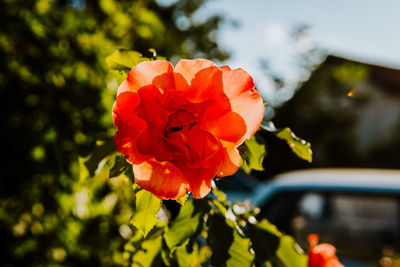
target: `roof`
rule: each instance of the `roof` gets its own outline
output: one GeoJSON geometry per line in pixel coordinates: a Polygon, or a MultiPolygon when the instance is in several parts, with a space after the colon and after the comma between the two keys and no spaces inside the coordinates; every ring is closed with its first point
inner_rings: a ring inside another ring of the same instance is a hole
{"type": "Polygon", "coordinates": [[[383,193],[396,193],[400,194],[400,170],[374,169],[312,169],[308,170],[304,170],[288,172],[278,175],[272,180],[260,185],[255,192],[253,202],[258,205],[266,201],[272,195],[279,191],[308,190],[323,190],[360,192],[383,193]]]}
{"type": "Polygon", "coordinates": [[[383,85],[385,89],[394,90],[392,91],[399,92],[400,90],[400,70],[399,66],[387,66],[383,65],[360,60],[356,60],[342,57],[334,55],[328,55],[325,60],[320,67],[326,65],[338,65],[343,63],[347,63],[360,64],[368,66],[370,73],[370,78],[375,81],[383,85]]]}

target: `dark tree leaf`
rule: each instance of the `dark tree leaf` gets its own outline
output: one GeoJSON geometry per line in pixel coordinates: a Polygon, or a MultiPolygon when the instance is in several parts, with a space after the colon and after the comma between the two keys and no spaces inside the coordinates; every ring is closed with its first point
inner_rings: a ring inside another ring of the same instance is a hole
{"type": "Polygon", "coordinates": [[[230,257],[229,250],[234,240],[234,229],[227,224],[225,217],[219,214],[215,213],[209,216],[208,225],[209,229],[207,241],[212,250],[211,261],[211,266],[223,266],[230,257]]]}
{"type": "Polygon", "coordinates": [[[203,225],[203,218],[206,212],[209,212],[210,206],[205,199],[190,199],[182,206],[178,215],[176,219],[170,223],[166,230],[164,234],[164,238],[167,245],[172,254],[176,248],[183,246],[187,244],[191,238],[196,237],[200,232],[203,225]]]}
{"type": "Polygon", "coordinates": [[[104,141],[98,142],[97,143],[93,150],[93,151],[88,157],[84,164],[86,165],[87,169],[89,172],[90,176],[94,176],[95,172],[98,167],[100,162],[107,156],[114,152],[115,152],[115,146],[114,141],[111,137],[110,139],[104,141]]]}
{"type": "Polygon", "coordinates": [[[287,235],[283,235],[280,239],[280,243],[275,255],[269,260],[267,262],[270,266],[275,267],[306,267],[308,263],[308,258],[299,246],[292,237],[287,235]]]}
{"type": "Polygon", "coordinates": [[[247,226],[248,234],[250,238],[252,243],[252,247],[256,254],[255,258],[255,262],[257,266],[261,265],[263,262],[271,258],[275,255],[280,243],[280,238],[281,234],[280,233],[275,226],[271,224],[265,220],[263,220],[254,224],[249,223],[247,226]]]}
{"type": "Polygon", "coordinates": [[[118,176],[122,173],[129,167],[129,163],[126,161],[125,157],[121,156],[122,155],[117,155],[115,158],[115,162],[113,167],[110,169],[109,176],[110,178],[118,176]]]}

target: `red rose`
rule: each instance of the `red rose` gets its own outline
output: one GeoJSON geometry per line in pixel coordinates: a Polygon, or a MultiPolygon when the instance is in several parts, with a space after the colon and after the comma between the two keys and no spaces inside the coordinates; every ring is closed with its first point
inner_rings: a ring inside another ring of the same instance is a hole
{"type": "Polygon", "coordinates": [[[314,234],[309,234],[308,238],[310,245],[309,256],[308,267],[344,267],[339,261],[336,255],[336,248],[332,245],[326,243],[318,244],[318,239],[319,239],[318,235],[314,234]]]}
{"type": "Polygon", "coordinates": [[[217,175],[222,176],[232,175],[238,170],[241,160],[237,147],[256,132],[262,120],[264,108],[262,99],[257,91],[249,74],[241,69],[231,70],[228,66],[218,67],[213,62],[202,59],[182,60],[174,67],[168,61],[151,61],[143,62],[132,68],[127,78],[119,87],[113,110],[113,121],[118,130],[114,138],[117,150],[124,154],[132,165],[136,183],[144,189],[163,199],[177,199],[183,197],[187,191],[192,192],[195,198],[201,198],[209,193],[212,179],[217,175]]]}

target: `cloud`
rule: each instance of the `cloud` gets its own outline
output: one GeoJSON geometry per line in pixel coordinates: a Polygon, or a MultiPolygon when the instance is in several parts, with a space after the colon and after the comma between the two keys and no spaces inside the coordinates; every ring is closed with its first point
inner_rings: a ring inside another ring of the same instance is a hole
{"type": "Polygon", "coordinates": [[[265,31],[264,35],[266,43],[270,45],[280,45],[285,44],[287,43],[289,38],[288,35],[287,31],[283,26],[282,24],[275,22],[271,22],[265,26],[265,31]]]}

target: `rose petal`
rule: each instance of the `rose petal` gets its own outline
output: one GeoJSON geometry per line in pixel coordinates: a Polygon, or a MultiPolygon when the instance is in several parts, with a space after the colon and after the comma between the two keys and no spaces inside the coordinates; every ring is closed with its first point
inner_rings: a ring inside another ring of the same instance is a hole
{"type": "Polygon", "coordinates": [[[228,176],[232,175],[237,172],[240,166],[241,161],[241,157],[239,152],[235,143],[221,141],[221,142],[223,149],[223,162],[219,171],[217,175],[221,177],[228,176]]]}
{"type": "Polygon", "coordinates": [[[311,267],[344,267],[339,261],[336,255],[336,249],[333,245],[324,243],[323,244],[319,244],[317,245],[309,251],[309,259],[308,266],[311,267]]]}
{"type": "Polygon", "coordinates": [[[179,61],[175,67],[175,72],[180,74],[184,79],[186,82],[186,84],[190,85],[192,80],[199,71],[212,66],[216,67],[216,65],[214,62],[204,59],[197,59],[191,60],[183,59],[179,61]]]}
{"type": "Polygon", "coordinates": [[[129,92],[121,93],[117,98],[113,108],[113,117],[114,125],[118,127],[118,131],[114,137],[114,141],[116,145],[116,149],[123,154],[128,157],[128,161],[132,163],[142,160],[145,158],[142,154],[137,151],[136,142],[137,138],[141,133],[147,126],[147,123],[141,118],[137,116],[134,111],[140,102],[139,96],[135,93],[129,92]]]}
{"type": "Polygon", "coordinates": [[[199,115],[201,125],[200,127],[204,129],[207,129],[207,124],[210,123],[212,124],[214,121],[218,121],[220,119],[228,113],[232,111],[230,103],[228,98],[224,96],[218,99],[213,99],[205,101],[205,102],[194,105],[192,106],[196,107],[197,112],[199,115]]]}
{"type": "Polygon", "coordinates": [[[219,170],[223,160],[223,156],[220,150],[218,152],[204,163],[202,168],[182,168],[182,170],[187,179],[189,183],[189,191],[193,193],[194,198],[201,198],[206,196],[210,192],[211,188],[211,182],[216,175],[219,170]],[[204,166],[210,166],[209,168],[205,168],[204,166]]]}
{"type": "Polygon", "coordinates": [[[239,114],[235,112],[230,112],[219,118],[212,118],[209,116],[203,120],[202,127],[211,133],[219,139],[235,143],[239,145],[244,141],[244,137],[247,131],[247,127],[245,122],[243,118],[239,114]]]}
{"type": "Polygon", "coordinates": [[[307,238],[310,246],[310,249],[314,248],[318,243],[319,239],[319,236],[316,234],[309,234],[307,238]]]}
{"type": "Polygon", "coordinates": [[[138,151],[142,154],[147,155],[151,155],[155,157],[157,161],[169,161],[173,160],[173,156],[177,154],[181,154],[175,147],[166,141],[159,135],[158,130],[151,126],[148,126],[137,139],[137,143],[138,151]]]}
{"type": "Polygon", "coordinates": [[[333,245],[325,243],[319,245],[318,242],[319,236],[316,234],[311,234],[308,236],[309,246],[310,244],[309,253],[308,267],[344,267],[339,261],[336,255],[336,249],[333,245]]]}
{"type": "Polygon", "coordinates": [[[135,182],[142,188],[151,192],[158,197],[164,199],[176,199],[180,198],[184,196],[189,186],[187,181],[180,170],[172,164],[168,162],[159,162],[153,159],[142,163],[133,165],[133,170],[135,177],[135,182]]]}
{"type": "Polygon", "coordinates": [[[254,88],[255,86],[251,77],[247,72],[241,69],[230,70],[229,67],[220,67],[223,72],[223,85],[224,91],[230,100],[231,106],[233,111],[241,115],[247,126],[247,132],[244,138],[248,139],[257,131],[263,118],[264,110],[263,100],[258,92],[254,88]]]}
{"type": "Polygon", "coordinates": [[[127,91],[136,92],[144,86],[148,85],[152,85],[154,80],[154,85],[160,88],[160,87],[164,89],[174,88],[173,71],[173,66],[167,61],[163,61],[157,60],[155,61],[144,61],[133,67],[129,73],[126,81],[124,81],[118,89],[117,95],[127,91]]]}
{"type": "Polygon", "coordinates": [[[143,129],[139,127],[133,128],[134,127],[119,126],[118,130],[114,137],[114,141],[116,145],[116,149],[127,157],[128,162],[132,164],[139,163],[147,159],[149,157],[140,153],[137,148],[137,136],[141,133],[143,129]]]}
{"type": "MultiPolygon", "coordinates": [[[[223,90],[222,81],[222,72],[219,68],[215,67],[208,67],[197,72],[191,81],[190,86],[183,87],[178,85],[176,87],[177,90],[185,92],[185,95],[188,100],[193,103],[200,103],[210,99],[220,99],[227,98],[223,90]]],[[[178,81],[177,75],[175,75],[176,81],[178,81]]]]}
{"type": "Polygon", "coordinates": [[[186,109],[193,109],[193,104],[190,103],[187,99],[183,91],[169,91],[168,93],[164,95],[165,96],[161,98],[162,102],[159,104],[162,104],[165,109],[173,110],[186,109]]]}
{"type": "Polygon", "coordinates": [[[160,106],[157,94],[157,88],[151,85],[143,87],[138,91],[139,98],[140,96],[141,101],[139,105],[136,110],[137,110],[137,115],[142,118],[150,124],[156,129],[162,133],[168,118],[168,115],[164,107],[160,106]]]}
{"type": "Polygon", "coordinates": [[[126,92],[117,96],[116,100],[113,107],[113,120],[115,127],[123,123],[135,127],[143,121],[142,119],[136,116],[135,111],[136,107],[140,104],[140,97],[136,93],[130,92],[126,92]]]}
{"type": "Polygon", "coordinates": [[[189,189],[195,198],[201,198],[207,195],[211,189],[211,180],[215,177],[221,166],[223,161],[223,155],[220,144],[216,138],[211,134],[202,130],[197,126],[192,128],[188,136],[188,146],[190,147],[190,151],[195,152],[199,159],[193,158],[195,161],[185,166],[180,166],[189,183],[189,189]]]}
{"type": "Polygon", "coordinates": [[[201,129],[197,126],[194,126],[190,131],[187,138],[187,145],[189,146],[190,150],[195,152],[198,156],[199,160],[195,163],[202,165],[204,165],[204,161],[206,161],[210,158],[216,154],[220,147],[218,140],[211,134],[201,129]]]}

